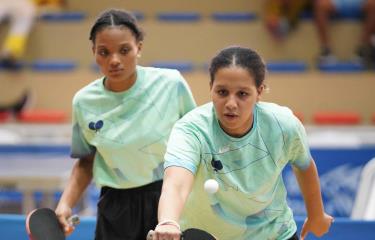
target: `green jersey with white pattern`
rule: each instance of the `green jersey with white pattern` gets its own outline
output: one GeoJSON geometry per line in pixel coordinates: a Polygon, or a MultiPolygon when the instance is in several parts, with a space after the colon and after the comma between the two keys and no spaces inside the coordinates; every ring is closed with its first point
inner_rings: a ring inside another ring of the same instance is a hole
{"type": "Polygon", "coordinates": [[[96,80],[90,84],[78,91],[73,100],[73,128],[71,157],[80,158],[91,154],[95,154],[93,171],[94,179],[97,185],[124,189],[142,186],[161,179],[163,174],[163,162],[167,141],[174,123],[186,113],[195,107],[195,102],[187,84],[179,72],[175,70],[136,66],[137,80],[131,88],[122,92],[116,92],[110,91],[104,87],[105,77],[96,80]]]}
{"type": "Polygon", "coordinates": [[[295,117],[290,109],[272,103],[260,102],[255,105],[253,127],[245,136],[238,138],[232,137],[225,133],[220,126],[212,102],[192,110],[176,123],[172,131],[168,144],[164,167],[176,166],[185,168],[195,175],[193,189],[186,203],[181,219],[182,228],[195,227],[204,229],[222,240],[273,239],[289,239],[296,231],[296,226],[291,209],[287,206],[286,191],[282,178],[282,169],[289,163],[298,168],[305,169],[310,165],[311,155],[307,143],[305,130],[299,120],[295,117]],[[204,182],[209,179],[215,179],[219,184],[219,190],[213,194],[209,194],[204,191],[204,182]]]}

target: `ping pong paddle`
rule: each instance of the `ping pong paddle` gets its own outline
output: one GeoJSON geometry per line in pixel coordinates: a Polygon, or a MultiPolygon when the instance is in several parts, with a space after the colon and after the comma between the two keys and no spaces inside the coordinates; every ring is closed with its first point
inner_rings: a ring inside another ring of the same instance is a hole
{"type": "MultiPolygon", "coordinates": [[[[40,208],[36,209],[29,213],[26,219],[26,229],[30,239],[33,240],[46,240],[50,239],[57,240],[65,240],[65,234],[55,213],[52,209],[46,208],[40,208]]],[[[68,219],[69,224],[74,225],[79,224],[79,217],[76,215],[74,215],[68,219]]]]}
{"type": "MultiPolygon", "coordinates": [[[[181,240],[217,240],[214,236],[207,232],[203,230],[195,228],[188,228],[181,233],[181,240]]],[[[154,232],[153,230],[150,230],[147,236],[147,240],[152,240],[152,239],[154,232]]]]}

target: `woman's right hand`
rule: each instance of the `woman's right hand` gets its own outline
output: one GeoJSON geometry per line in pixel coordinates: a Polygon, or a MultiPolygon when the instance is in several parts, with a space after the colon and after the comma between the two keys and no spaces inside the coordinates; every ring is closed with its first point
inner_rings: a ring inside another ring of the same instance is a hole
{"type": "Polygon", "coordinates": [[[63,228],[64,232],[66,236],[70,235],[74,230],[75,229],[73,225],[69,224],[68,219],[71,217],[72,213],[72,208],[70,207],[66,204],[60,202],[57,207],[55,211],[56,214],[60,223],[63,228]]]}
{"type": "Polygon", "coordinates": [[[156,227],[154,231],[152,236],[152,240],[180,240],[181,235],[181,231],[174,225],[171,225],[167,224],[165,225],[160,225],[156,227]]]}

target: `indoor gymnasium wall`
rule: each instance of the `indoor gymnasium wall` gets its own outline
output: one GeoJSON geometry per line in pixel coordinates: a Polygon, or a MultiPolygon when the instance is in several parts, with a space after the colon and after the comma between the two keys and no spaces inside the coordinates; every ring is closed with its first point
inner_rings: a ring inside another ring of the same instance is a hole
{"type": "MultiPolygon", "coordinates": [[[[319,49],[314,26],[312,20],[303,20],[296,31],[290,34],[284,42],[275,42],[265,28],[262,19],[262,1],[213,1],[186,0],[182,1],[169,0],[163,1],[140,0],[134,1],[99,1],[95,4],[88,0],[78,1],[70,0],[67,9],[71,11],[83,11],[87,17],[80,21],[37,21],[31,34],[25,60],[31,62],[39,59],[56,60],[67,59],[77,64],[76,69],[65,72],[36,72],[28,69],[16,75],[0,71],[0,83],[4,90],[0,99],[13,99],[15,95],[20,94],[20,88],[29,88],[34,96],[33,108],[52,109],[61,109],[70,114],[72,97],[78,89],[100,76],[99,72],[92,67],[94,61],[88,36],[91,25],[100,11],[108,7],[121,7],[144,14],[144,19],[139,22],[146,33],[145,42],[140,63],[144,65],[150,65],[157,61],[190,61],[193,65],[193,70],[183,73],[190,85],[199,105],[209,101],[207,65],[210,59],[219,49],[232,44],[238,44],[256,49],[267,62],[278,60],[295,60],[307,62],[308,66],[307,72],[286,74],[271,73],[266,77],[271,91],[264,95],[264,100],[273,101],[290,106],[295,111],[305,115],[306,122],[310,122],[310,116],[315,112],[321,110],[344,111],[355,111],[363,115],[364,122],[368,123],[369,116],[374,113],[372,92],[375,88],[374,73],[327,74],[319,72],[315,67],[315,58],[319,49]],[[259,17],[252,21],[240,22],[217,22],[209,16],[216,11],[245,11],[254,12],[259,17]],[[167,11],[198,11],[201,15],[200,21],[191,22],[165,22],[157,19],[157,13],[167,11]]],[[[339,58],[350,58],[358,41],[360,26],[359,21],[337,21],[332,24],[332,33],[335,50],[339,58]]]]}

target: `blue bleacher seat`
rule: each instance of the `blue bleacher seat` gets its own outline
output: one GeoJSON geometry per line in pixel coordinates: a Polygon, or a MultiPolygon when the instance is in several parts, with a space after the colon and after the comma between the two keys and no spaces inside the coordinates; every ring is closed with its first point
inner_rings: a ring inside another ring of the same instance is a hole
{"type": "Polygon", "coordinates": [[[1,189],[0,187],[0,203],[3,202],[22,202],[22,193],[18,191],[11,189],[1,189]]]}
{"type": "Polygon", "coordinates": [[[270,72],[280,73],[283,72],[292,72],[297,73],[306,72],[307,68],[308,68],[306,63],[301,61],[270,61],[266,64],[267,66],[267,70],[270,72]]]}
{"type": "Polygon", "coordinates": [[[194,67],[193,63],[189,61],[157,61],[159,62],[155,62],[151,63],[151,66],[154,67],[161,68],[165,68],[176,69],[182,72],[188,72],[193,71],[194,67]]]}
{"type": "MultiPolygon", "coordinates": [[[[39,191],[35,192],[34,193],[34,199],[35,199],[37,204],[40,204],[42,202],[43,198],[43,193],[39,191]]],[[[54,201],[57,202],[58,202],[61,197],[62,193],[63,192],[57,191],[55,191],[53,197],[54,197],[54,201]]]]}
{"type": "Polygon", "coordinates": [[[157,14],[158,21],[159,20],[163,21],[186,22],[193,22],[198,21],[201,19],[201,15],[197,12],[165,12],[157,14]]]}
{"type": "Polygon", "coordinates": [[[313,20],[314,17],[312,12],[310,11],[303,11],[300,15],[300,19],[305,20],[313,20]]]}
{"type": "Polygon", "coordinates": [[[17,214],[22,212],[23,197],[21,192],[11,187],[0,187],[0,213],[13,213],[17,214]]]}
{"type": "Polygon", "coordinates": [[[94,62],[90,65],[90,69],[94,71],[95,72],[100,72],[100,68],[98,64],[95,62],[94,62]]]}
{"type": "Polygon", "coordinates": [[[0,153],[3,154],[35,154],[46,154],[51,153],[64,154],[68,156],[70,155],[71,147],[71,146],[67,144],[67,145],[62,144],[58,145],[54,144],[29,144],[25,143],[27,144],[1,144],[0,147],[0,153]]]}
{"type": "Polygon", "coordinates": [[[66,60],[37,60],[33,62],[32,61],[31,66],[32,70],[40,72],[52,72],[57,71],[59,72],[64,71],[70,71],[74,70],[77,66],[77,65],[74,61],[66,60]]]}
{"type": "MultiPolygon", "coordinates": [[[[361,19],[363,15],[362,13],[357,11],[353,11],[352,9],[347,9],[342,11],[338,14],[336,14],[331,16],[332,20],[352,20],[356,21],[361,19]]],[[[302,11],[300,18],[303,20],[313,20],[314,18],[313,12],[309,11],[304,11],[303,13],[302,11]]]]}
{"type": "Polygon", "coordinates": [[[365,70],[365,68],[362,64],[354,62],[339,62],[335,63],[323,64],[318,64],[318,69],[323,72],[333,73],[342,72],[350,73],[351,72],[360,72],[365,70]]]}
{"type": "Polygon", "coordinates": [[[18,62],[17,62],[13,65],[12,65],[11,69],[4,64],[6,63],[0,62],[0,71],[3,70],[16,70],[16,71],[20,70],[26,66],[26,64],[24,62],[20,61],[18,62]]]}
{"type": "Polygon", "coordinates": [[[348,8],[349,9],[344,9],[338,14],[333,16],[334,19],[338,19],[355,20],[360,20],[363,15],[363,13],[359,11],[353,11],[352,9],[348,8]]]}
{"type": "Polygon", "coordinates": [[[212,14],[212,18],[216,21],[223,22],[237,22],[252,21],[256,19],[257,17],[255,13],[249,12],[216,12],[212,14]]]}
{"type": "Polygon", "coordinates": [[[41,14],[40,19],[45,21],[56,22],[76,21],[80,21],[86,18],[86,14],[82,12],[67,12],[63,11],[61,12],[48,12],[41,14]]]}
{"type": "Polygon", "coordinates": [[[143,21],[145,18],[145,16],[142,12],[138,11],[132,11],[132,13],[136,18],[138,21],[143,21]]]}

